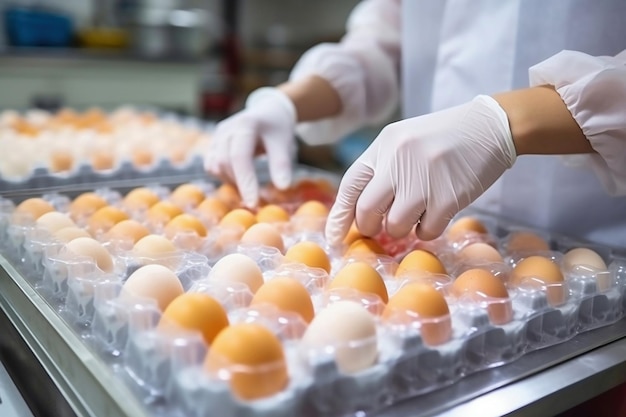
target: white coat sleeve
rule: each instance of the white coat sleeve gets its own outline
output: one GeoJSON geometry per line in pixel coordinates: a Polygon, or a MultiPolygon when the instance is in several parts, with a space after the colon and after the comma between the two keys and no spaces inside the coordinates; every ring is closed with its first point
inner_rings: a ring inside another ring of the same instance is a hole
{"type": "Polygon", "coordinates": [[[338,93],[342,102],[342,111],[340,115],[312,122],[299,123],[295,131],[307,144],[314,145],[333,143],[352,131],[369,124],[373,125],[385,121],[397,107],[399,100],[400,21],[400,0],[364,0],[352,11],[347,23],[347,32],[340,42],[320,44],[307,51],[296,64],[290,76],[291,81],[314,75],[320,76],[329,82],[338,93]]]}
{"type": "MultiPolygon", "coordinates": [[[[529,72],[531,86],[546,85],[554,86],[597,154],[583,156],[584,162],[589,163],[610,195],[626,195],[626,50],[614,57],[594,57],[580,52],[570,51],[563,51],[531,68],[529,72]]],[[[580,161],[580,156],[564,157],[580,161]]]]}

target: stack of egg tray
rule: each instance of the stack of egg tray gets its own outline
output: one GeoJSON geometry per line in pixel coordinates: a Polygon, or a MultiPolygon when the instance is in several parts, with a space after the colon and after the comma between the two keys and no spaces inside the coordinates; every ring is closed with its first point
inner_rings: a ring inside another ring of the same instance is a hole
{"type": "Polygon", "coordinates": [[[0,143],[5,151],[0,156],[0,193],[12,193],[25,190],[41,190],[60,189],[75,185],[104,184],[133,180],[141,181],[158,178],[176,178],[180,181],[204,174],[203,157],[207,149],[214,123],[195,118],[157,110],[122,107],[107,114],[96,108],[81,113],[67,108],[56,114],[38,110],[29,110],[21,112],[6,110],[0,113],[0,143]],[[118,129],[115,123],[126,123],[125,127],[118,129]]]}
{"type": "MultiPolygon", "coordinates": [[[[488,313],[489,303],[452,299],[444,289],[456,276],[434,277],[429,280],[445,292],[449,306],[452,336],[447,342],[433,346],[423,341],[419,326],[397,326],[386,324],[379,316],[384,306],[378,298],[347,291],[339,297],[361,304],[376,317],[377,337],[370,341],[378,352],[375,364],[357,372],[345,373],[340,370],[333,353],[337,348],[311,355],[300,351],[301,322],[272,310],[267,316],[247,306],[251,296],[247,288],[225,286],[207,279],[213,265],[228,253],[243,253],[256,261],[266,280],[286,272],[308,283],[315,306],[319,310],[331,302],[324,291],[325,286],[348,260],[327,245],[320,228],[304,231],[283,227],[286,248],[304,240],[313,241],[326,250],[332,262],[331,272],[296,264],[285,264],[281,252],[269,247],[242,245],[198,251],[182,249],[171,258],[152,260],[156,263],[172,265],[185,290],[208,293],[220,301],[229,315],[231,322],[257,320],[271,329],[283,343],[289,371],[289,383],[282,391],[269,397],[248,401],[240,399],[231,391],[228,381],[212,378],[203,371],[202,363],[208,348],[197,333],[181,330],[173,333],[160,331],[158,324],[162,313],[152,300],[120,301],[119,294],[134,265],[127,253],[103,241],[114,257],[116,268],[113,274],[102,274],[91,260],[58,257],[63,245],[37,228],[34,222],[12,222],[15,203],[5,198],[0,201],[0,238],[2,254],[105,366],[116,381],[125,386],[145,410],[147,416],[333,416],[362,414],[388,407],[404,399],[424,395],[479,371],[507,364],[530,352],[565,342],[582,332],[612,324],[622,319],[626,306],[626,262],[617,250],[548,234],[477,212],[470,213],[487,226],[491,242],[504,253],[509,236],[520,231],[530,231],[550,242],[550,251],[541,254],[558,261],[567,250],[574,247],[589,247],[601,255],[608,266],[605,270],[586,268],[567,273],[562,289],[563,299],[556,306],[549,302],[546,288],[511,289],[507,303],[511,310],[511,320],[504,324],[493,324],[488,313]]],[[[424,244],[410,237],[399,241],[386,241],[393,256],[363,257],[382,275],[391,297],[400,285],[393,273],[403,255],[417,247],[424,247],[441,256],[449,271],[455,271],[454,258],[444,259],[456,249],[442,240],[424,244]]],[[[60,211],[67,210],[70,199],[65,193],[52,193],[42,196],[60,211]]],[[[93,190],[118,204],[124,197],[113,188],[93,190]]],[[[510,253],[502,264],[491,269],[509,270],[520,258],[510,253]]],[[[208,182],[196,181],[210,196],[216,186],[208,182]]],[[[292,207],[303,201],[282,202],[292,207]]]]}

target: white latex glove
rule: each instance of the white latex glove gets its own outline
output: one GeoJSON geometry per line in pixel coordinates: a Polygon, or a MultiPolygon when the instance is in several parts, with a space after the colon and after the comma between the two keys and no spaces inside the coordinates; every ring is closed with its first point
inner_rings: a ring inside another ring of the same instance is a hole
{"type": "Polygon", "coordinates": [[[329,214],[325,235],[332,245],[340,244],[354,219],[361,233],[372,237],[380,232],[384,221],[388,235],[397,238],[407,235],[417,223],[416,234],[422,240],[432,240],[442,233],[455,214],[475,200],[503,174],[516,160],[516,152],[506,114],[496,101],[488,96],[478,96],[469,103],[427,115],[403,120],[386,126],[371,145],[350,167],[341,181],[336,201],[329,214]]]}
{"type": "Polygon", "coordinates": [[[259,187],[254,165],[254,158],[257,153],[264,151],[267,155],[271,180],[278,189],[285,189],[290,185],[292,176],[292,159],[295,154],[296,146],[294,135],[296,123],[296,109],[291,100],[282,92],[275,88],[265,87],[252,92],[246,102],[246,108],[221,122],[217,126],[205,159],[205,170],[225,181],[236,185],[246,206],[254,207],[258,204],[259,187]]]}

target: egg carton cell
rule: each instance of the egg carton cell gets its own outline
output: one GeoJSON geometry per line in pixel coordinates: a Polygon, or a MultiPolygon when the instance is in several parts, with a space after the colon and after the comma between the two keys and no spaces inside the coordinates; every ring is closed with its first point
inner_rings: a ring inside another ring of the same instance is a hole
{"type": "Polygon", "coordinates": [[[579,331],[582,332],[613,323],[619,320],[623,316],[622,301],[622,295],[617,287],[612,290],[599,294],[583,297],[580,304],[578,321],[580,327],[579,331]]]}

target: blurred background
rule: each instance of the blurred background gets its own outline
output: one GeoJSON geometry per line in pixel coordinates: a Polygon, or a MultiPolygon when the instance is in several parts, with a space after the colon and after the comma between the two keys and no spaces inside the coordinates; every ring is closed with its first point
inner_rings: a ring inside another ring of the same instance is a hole
{"type": "MultiPolygon", "coordinates": [[[[304,51],[319,42],[339,40],[344,33],[346,18],[359,0],[16,0],[0,0],[2,14],[0,36],[0,109],[40,108],[53,111],[65,107],[80,109],[97,106],[106,110],[125,105],[146,106],[217,121],[238,110],[249,92],[261,86],[278,84],[286,80],[293,65],[304,51]]],[[[341,170],[359,154],[375,133],[364,131],[356,134],[334,147],[301,148],[300,161],[332,170],[341,170]]]]}

